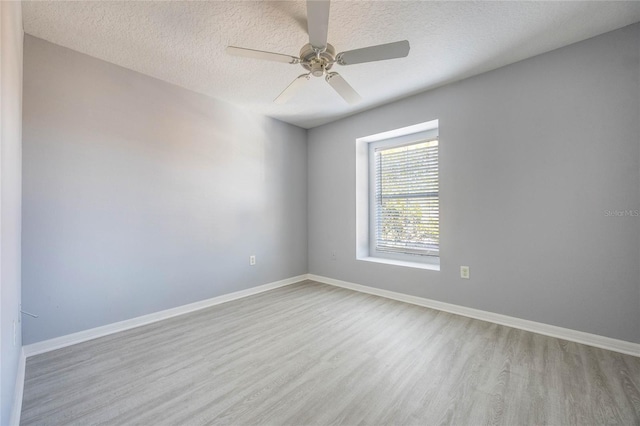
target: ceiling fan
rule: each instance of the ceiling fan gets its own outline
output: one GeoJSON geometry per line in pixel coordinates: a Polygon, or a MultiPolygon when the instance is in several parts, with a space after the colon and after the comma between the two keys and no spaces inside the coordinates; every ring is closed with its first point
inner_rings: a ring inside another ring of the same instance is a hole
{"type": "Polygon", "coordinates": [[[363,98],[336,72],[330,71],[334,64],[343,65],[349,65],[405,57],[409,54],[410,46],[407,40],[367,47],[343,52],[336,54],[333,46],[327,42],[330,0],[307,0],[307,12],[309,43],[303,46],[298,57],[288,55],[232,46],[226,47],[226,52],[232,55],[281,62],[291,64],[299,64],[308,72],[297,77],[273,102],[280,104],[285,103],[295,95],[312,76],[319,77],[325,76],[327,82],[348,104],[355,104],[363,98]]]}

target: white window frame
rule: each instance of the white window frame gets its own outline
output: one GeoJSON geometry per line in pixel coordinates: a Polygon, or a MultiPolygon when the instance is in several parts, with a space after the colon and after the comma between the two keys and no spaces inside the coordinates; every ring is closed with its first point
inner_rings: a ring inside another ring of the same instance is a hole
{"type": "Polygon", "coordinates": [[[377,221],[376,214],[377,210],[376,199],[376,174],[375,153],[376,149],[397,147],[435,140],[438,140],[439,136],[438,128],[428,130],[374,141],[368,143],[369,170],[368,179],[369,192],[368,196],[369,200],[369,256],[373,258],[386,259],[393,261],[439,265],[440,261],[439,254],[439,249],[426,251],[422,253],[407,253],[384,251],[378,250],[376,246],[377,238],[377,221]]]}

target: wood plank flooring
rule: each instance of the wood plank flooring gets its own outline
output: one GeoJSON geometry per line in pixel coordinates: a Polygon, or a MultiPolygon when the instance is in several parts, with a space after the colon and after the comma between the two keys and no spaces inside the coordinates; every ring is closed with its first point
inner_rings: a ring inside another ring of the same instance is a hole
{"type": "Polygon", "coordinates": [[[606,424],[640,425],[640,358],[621,354],[318,283],[307,281],[29,358],[27,362],[21,425],[130,425],[280,424],[303,425],[343,424],[348,425],[481,425],[583,425],[606,424]]]}

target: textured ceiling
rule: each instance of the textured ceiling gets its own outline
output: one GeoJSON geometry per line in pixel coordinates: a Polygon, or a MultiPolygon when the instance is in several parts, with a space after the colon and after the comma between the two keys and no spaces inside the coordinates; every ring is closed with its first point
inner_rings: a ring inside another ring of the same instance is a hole
{"type": "Polygon", "coordinates": [[[348,106],[321,78],[315,78],[286,105],[276,105],[272,101],[293,79],[305,71],[299,66],[225,55],[227,44],[297,56],[301,47],[309,41],[306,31],[306,5],[304,1],[257,1],[163,2],[111,1],[23,2],[24,29],[26,33],[116,64],[302,127],[309,128],[406,96],[502,66],[640,21],[640,2],[587,1],[551,2],[525,2],[335,1],[331,3],[329,41],[338,52],[378,44],[408,39],[412,45],[408,58],[334,68],[360,93],[365,100],[356,106],[348,106]]]}

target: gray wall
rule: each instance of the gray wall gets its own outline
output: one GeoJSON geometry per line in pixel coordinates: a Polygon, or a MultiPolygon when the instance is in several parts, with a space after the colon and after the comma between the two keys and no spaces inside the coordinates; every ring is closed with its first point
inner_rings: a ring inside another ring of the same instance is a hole
{"type": "Polygon", "coordinates": [[[1,37],[0,55],[2,58],[0,72],[1,109],[0,120],[1,135],[0,168],[0,281],[0,325],[0,424],[7,425],[10,420],[18,365],[21,348],[21,328],[19,308],[21,295],[20,279],[21,249],[21,159],[22,119],[22,91],[23,35],[21,6],[20,2],[4,2],[0,3],[1,37]],[[14,343],[14,322],[16,326],[16,338],[14,343]]]}
{"type": "Polygon", "coordinates": [[[309,263],[310,273],[640,343],[640,217],[606,217],[605,210],[640,210],[640,24],[610,33],[308,131],[308,158],[309,176],[309,263]],[[440,119],[441,183],[441,272],[356,261],[355,186],[355,138],[434,119],[440,119]],[[459,279],[459,265],[470,265],[471,280],[459,279]],[[337,261],[331,261],[331,251],[337,252],[337,261]]]}
{"type": "Polygon", "coordinates": [[[30,36],[25,36],[24,58],[23,289],[23,308],[41,315],[39,319],[24,319],[24,344],[51,338],[307,273],[307,173],[306,130],[246,112],[232,106],[30,36]],[[257,266],[249,266],[249,255],[257,255],[257,266]]]}

